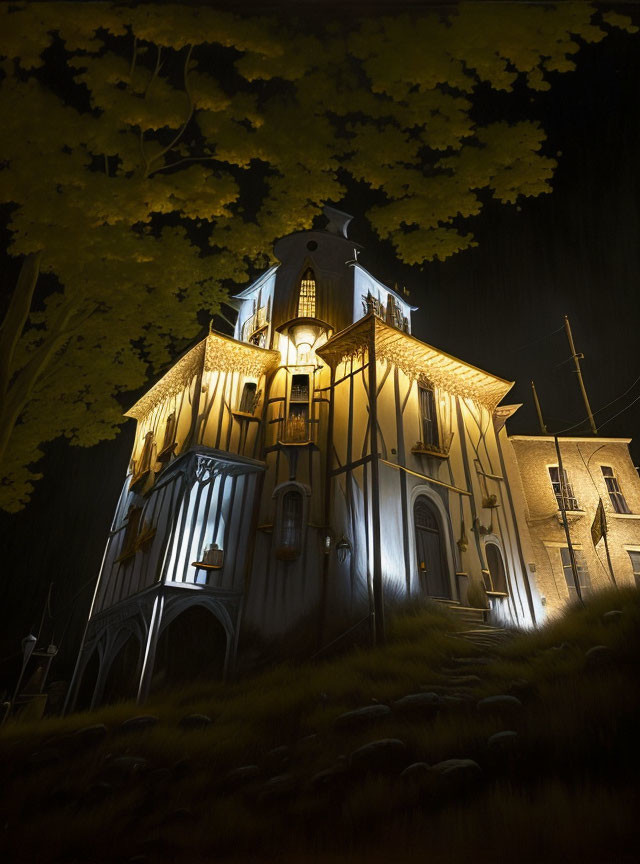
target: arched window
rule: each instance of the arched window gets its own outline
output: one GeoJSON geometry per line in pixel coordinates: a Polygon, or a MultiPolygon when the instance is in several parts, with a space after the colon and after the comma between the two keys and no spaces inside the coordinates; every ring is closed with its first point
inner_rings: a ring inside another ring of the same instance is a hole
{"type": "Polygon", "coordinates": [[[487,543],[485,548],[491,584],[487,589],[496,592],[507,593],[507,584],[505,567],[501,552],[498,546],[494,543],[487,543]]]}
{"type": "Polygon", "coordinates": [[[289,559],[297,557],[300,553],[302,541],[303,501],[301,492],[294,490],[289,490],[283,495],[281,503],[277,553],[279,557],[289,559]]]}
{"type": "Polygon", "coordinates": [[[428,596],[444,598],[451,598],[451,590],[440,520],[434,506],[426,496],[422,495],[416,499],[414,507],[414,519],[416,546],[416,551],[420,584],[423,592],[428,596]]]}
{"type": "Polygon", "coordinates": [[[309,267],[305,272],[300,283],[298,306],[298,317],[315,317],[316,313],[316,285],[314,273],[309,267]]]}

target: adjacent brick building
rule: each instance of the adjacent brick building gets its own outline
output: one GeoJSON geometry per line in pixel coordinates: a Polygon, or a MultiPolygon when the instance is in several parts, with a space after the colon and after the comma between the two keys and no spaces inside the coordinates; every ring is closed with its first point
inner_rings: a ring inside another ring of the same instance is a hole
{"type": "Polygon", "coordinates": [[[540,600],[547,614],[560,611],[569,599],[577,597],[560,508],[564,496],[572,544],[575,549],[581,587],[584,594],[611,585],[614,577],[619,586],[640,585],[640,478],[629,453],[630,438],[568,437],[559,439],[565,476],[560,476],[553,436],[528,436],[514,435],[507,438],[511,452],[507,461],[510,484],[523,505],[517,508],[519,518],[527,523],[520,526],[521,535],[529,535],[523,542],[530,575],[537,587],[540,600]],[[607,559],[604,539],[594,545],[591,530],[600,500],[603,502],[611,564],[607,559]]]}

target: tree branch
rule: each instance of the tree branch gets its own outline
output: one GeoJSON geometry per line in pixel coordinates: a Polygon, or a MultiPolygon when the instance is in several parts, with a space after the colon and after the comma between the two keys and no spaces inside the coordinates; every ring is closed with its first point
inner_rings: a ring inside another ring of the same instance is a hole
{"type": "Polygon", "coordinates": [[[184,68],[184,86],[186,94],[188,98],[189,108],[187,117],[183,125],[169,145],[163,149],[147,163],[145,177],[150,175],[149,168],[156,161],[161,158],[175,146],[181,139],[192,117],[194,110],[194,106],[192,94],[188,82],[188,68],[193,48],[190,44],[186,57],[184,68]]]}
{"type": "Polygon", "coordinates": [[[164,165],[149,171],[147,175],[149,177],[160,171],[165,170],[187,163],[197,161],[204,161],[209,160],[218,161],[216,156],[198,156],[192,157],[184,158],[173,163],[164,165]]]}
{"type": "Polygon", "coordinates": [[[25,256],[22,264],[15,291],[12,296],[0,330],[0,395],[3,399],[7,395],[16,347],[27,321],[40,269],[42,251],[25,256]]]}
{"type": "Polygon", "coordinates": [[[134,33],[133,49],[132,56],[130,65],[129,74],[130,82],[132,81],[133,75],[135,68],[137,56],[137,38],[134,33]]]}

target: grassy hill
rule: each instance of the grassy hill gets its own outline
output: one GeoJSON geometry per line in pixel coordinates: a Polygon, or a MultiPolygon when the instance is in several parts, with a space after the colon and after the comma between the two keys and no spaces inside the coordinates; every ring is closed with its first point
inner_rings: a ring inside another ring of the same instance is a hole
{"type": "Polygon", "coordinates": [[[201,862],[270,860],[288,862],[494,862],[622,862],[638,860],[637,765],[633,756],[640,714],[640,593],[629,590],[603,592],[540,631],[508,635],[490,648],[470,640],[446,611],[427,604],[403,611],[390,623],[388,645],[313,664],[285,664],[231,685],[207,685],[155,698],[142,709],[130,703],[33,724],[11,722],[0,733],[2,860],[9,862],[201,862]],[[142,713],[156,718],[148,723],[122,724],[142,713]],[[342,715],[367,706],[360,715],[342,715]]]}

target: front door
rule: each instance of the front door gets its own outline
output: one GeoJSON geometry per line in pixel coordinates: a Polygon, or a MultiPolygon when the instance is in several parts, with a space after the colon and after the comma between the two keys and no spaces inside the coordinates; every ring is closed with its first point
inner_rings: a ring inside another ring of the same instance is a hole
{"type": "Polygon", "coordinates": [[[418,571],[422,592],[428,596],[440,598],[451,599],[450,581],[448,577],[439,517],[429,499],[424,496],[418,496],[414,506],[414,517],[418,571]]]}

